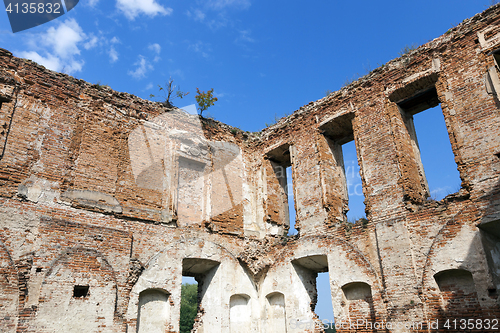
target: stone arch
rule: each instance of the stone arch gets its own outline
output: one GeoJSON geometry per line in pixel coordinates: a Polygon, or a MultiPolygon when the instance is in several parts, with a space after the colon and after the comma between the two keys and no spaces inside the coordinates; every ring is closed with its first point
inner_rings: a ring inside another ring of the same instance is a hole
{"type": "Polygon", "coordinates": [[[164,333],[167,329],[169,325],[170,319],[171,305],[169,301],[169,293],[160,289],[149,289],[142,291],[139,295],[139,302],[137,322],[137,333],[164,333]]]}
{"type": "Polygon", "coordinates": [[[137,323],[140,295],[144,290],[155,289],[168,290],[171,304],[169,330],[174,331],[179,330],[180,307],[182,275],[195,276],[201,281],[198,286],[201,303],[198,316],[195,325],[206,331],[219,331],[228,326],[227,317],[223,315],[227,310],[227,299],[235,291],[222,287],[222,281],[233,269],[232,265],[240,265],[236,257],[226,248],[219,244],[194,237],[179,240],[179,242],[170,244],[150,257],[132,288],[130,295],[126,316],[128,331],[133,333],[137,328],[137,323]]]}
{"type": "MultiPolygon", "coordinates": [[[[299,263],[304,259],[311,258],[315,260],[312,262],[320,265],[315,268],[307,264],[300,264],[313,273],[315,271],[322,272],[328,271],[330,279],[330,286],[331,298],[335,320],[340,321],[348,320],[349,314],[349,306],[345,299],[342,286],[354,282],[361,282],[370,286],[371,292],[371,300],[362,307],[371,315],[373,312],[379,318],[384,318],[387,314],[386,304],[383,302],[385,297],[381,279],[376,270],[370,261],[355,245],[348,241],[336,238],[330,235],[322,236],[313,236],[302,239],[295,250],[291,253],[281,256],[296,258],[292,261],[299,263]],[[321,263],[318,259],[321,257],[327,257],[327,263],[321,263]],[[321,270],[321,267],[326,265],[325,269],[321,270]]],[[[296,315],[289,313],[292,317],[296,315]]]]}
{"type": "Polygon", "coordinates": [[[2,241],[0,239],[0,319],[0,331],[8,333],[12,332],[16,332],[18,312],[19,308],[19,291],[18,274],[16,266],[13,261],[8,250],[2,241]]]}
{"type": "Polygon", "coordinates": [[[119,329],[119,325],[115,319],[117,298],[117,283],[114,270],[103,255],[96,251],[84,248],[71,248],[64,251],[53,263],[45,275],[41,287],[38,310],[35,323],[37,332],[81,332],[84,326],[86,332],[114,332],[119,329]]]}
{"type": "Polygon", "coordinates": [[[245,294],[235,294],[230,297],[229,305],[230,309],[229,313],[230,331],[232,333],[247,333],[251,324],[252,312],[250,303],[251,299],[249,295],[245,294]]]}
{"type": "MultiPolygon", "coordinates": [[[[471,260],[471,249],[472,243],[479,241],[479,233],[476,232],[475,227],[471,226],[478,217],[467,212],[474,212],[478,210],[477,205],[467,205],[445,223],[442,226],[436,234],[426,256],[424,266],[422,272],[422,277],[419,288],[429,287],[429,282],[435,286],[433,277],[437,272],[448,269],[454,269],[467,268],[463,265],[471,265],[470,260],[474,264],[470,266],[477,266],[475,260],[471,260]],[[451,247],[452,243],[457,241],[458,236],[469,242],[469,247],[461,245],[460,247],[451,247]],[[434,259],[439,258],[440,263],[434,259]],[[461,260],[456,260],[458,258],[461,260]]],[[[482,257],[484,257],[484,253],[481,253],[482,257]]]]}
{"type": "Polygon", "coordinates": [[[474,281],[486,281],[490,280],[486,263],[486,257],[482,246],[480,233],[475,226],[477,218],[473,213],[478,208],[474,205],[467,205],[444,224],[436,234],[427,254],[425,264],[422,271],[421,290],[420,297],[422,301],[429,310],[429,318],[432,319],[484,317],[489,304],[495,301],[488,296],[487,283],[475,285],[474,281]]]}

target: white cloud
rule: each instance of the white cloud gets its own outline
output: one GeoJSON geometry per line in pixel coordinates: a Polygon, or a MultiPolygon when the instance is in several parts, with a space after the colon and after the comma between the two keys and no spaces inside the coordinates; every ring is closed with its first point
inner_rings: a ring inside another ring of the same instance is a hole
{"type": "Polygon", "coordinates": [[[250,38],[251,31],[249,30],[241,30],[243,31],[239,31],[240,35],[237,39],[236,42],[250,42],[252,43],[256,41],[251,37],[250,38]]]}
{"type": "Polygon", "coordinates": [[[210,20],[207,24],[208,25],[210,29],[215,30],[228,26],[228,25],[231,21],[224,14],[220,13],[219,14],[216,19],[214,19],[210,20]]]}
{"type": "Polygon", "coordinates": [[[119,40],[115,35],[109,42],[111,45],[108,51],[108,54],[110,58],[110,62],[113,63],[119,60],[119,55],[114,45],[115,44],[119,44],[120,42],[119,40]]]}
{"type": "Polygon", "coordinates": [[[94,6],[100,1],[98,0],[88,0],[87,4],[92,7],[96,7],[94,6]]]}
{"type": "Polygon", "coordinates": [[[227,12],[228,9],[239,10],[245,10],[249,8],[251,4],[250,0],[206,0],[202,6],[203,10],[199,8],[194,9],[192,8],[186,12],[186,15],[196,21],[205,23],[210,29],[215,30],[225,27],[232,21],[227,12]],[[215,17],[207,18],[207,13],[214,12],[215,11],[215,17]]]}
{"type": "Polygon", "coordinates": [[[201,22],[202,21],[204,20],[206,15],[200,10],[198,9],[196,9],[194,13],[194,19],[201,22]]]}
{"type": "Polygon", "coordinates": [[[189,11],[187,11],[187,16],[190,17],[194,17],[192,18],[196,21],[203,22],[206,16],[204,12],[203,12],[199,9],[195,9],[193,13],[192,13],[189,11]]]}
{"type": "Polygon", "coordinates": [[[148,50],[149,49],[156,53],[156,54],[160,54],[161,50],[161,46],[157,43],[153,43],[155,44],[151,44],[148,46],[148,50]]]}
{"type": "Polygon", "coordinates": [[[180,69],[175,69],[177,70],[171,71],[172,76],[175,78],[179,78],[183,80],[185,79],[185,77],[184,72],[180,69]]]}
{"type": "Polygon", "coordinates": [[[111,46],[108,52],[110,58],[110,62],[112,63],[116,62],[119,58],[118,53],[115,48],[114,46],[111,46]]]}
{"type": "Polygon", "coordinates": [[[116,6],[128,19],[133,20],[140,14],[144,14],[153,17],[157,15],[169,15],[173,12],[172,8],[166,8],[156,2],[156,0],[117,0],[116,6]]]}
{"type": "Polygon", "coordinates": [[[128,74],[137,79],[141,79],[141,78],[145,77],[147,72],[153,69],[153,66],[148,62],[144,56],[140,55],[139,54],[139,59],[135,64],[134,62],[134,66],[137,66],[135,70],[132,70],[128,71],[128,74]]]}
{"type": "Polygon", "coordinates": [[[440,197],[444,197],[445,194],[453,193],[451,191],[451,187],[449,186],[443,186],[445,187],[440,187],[436,188],[429,192],[432,198],[440,197]]]}
{"type": "MultiPolygon", "coordinates": [[[[76,21],[75,19],[68,19],[61,23],[56,27],[51,27],[44,33],[35,35],[27,42],[37,50],[19,52],[20,56],[33,60],[54,71],[61,71],[69,74],[80,71],[83,67],[84,61],[76,58],[80,53],[79,45],[87,40],[88,38],[76,21]]],[[[88,42],[82,46],[87,49],[95,46],[98,43],[92,39],[88,42]]]]}
{"type": "Polygon", "coordinates": [[[61,63],[60,59],[50,54],[49,54],[45,57],[40,55],[38,52],[34,51],[24,51],[19,53],[19,57],[30,59],[47,68],[56,71],[61,71],[62,67],[62,63],[61,63]]]}
{"type": "Polygon", "coordinates": [[[246,9],[251,6],[250,0],[208,0],[206,4],[207,6],[216,10],[219,10],[224,9],[228,7],[232,7],[240,9],[246,9]]]}
{"type": "Polygon", "coordinates": [[[199,41],[195,42],[197,43],[191,44],[190,44],[188,48],[193,51],[200,54],[204,57],[206,58],[210,55],[207,53],[211,51],[210,44],[199,41]]]}
{"type": "Polygon", "coordinates": [[[151,90],[153,87],[153,83],[150,82],[149,85],[148,83],[144,90],[151,90]]]}
{"type": "Polygon", "coordinates": [[[53,48],[55,54],[62,58],[66,58],[80,54],[77,44],[86,39],[87,37],[75,19],[68,19],[62,23],[56,28],[52,27],[48,29],[41,39],[41,43],[53,48]]]}
{"type": "Polygon", "coordinates": [[[88,50],[95,47],[98,43],[99,42],[99,38],[95,36],[92,36],[89,41],[88,41],[84,44],[84,48],[87,50],[88,50]]]}
{"type": "Polygon", "coordinates": [[[149,45],[148,48],[150,50],[154,53],[155,53],[154,62],[159,62],[157,61],[161,60],[160,56],[159,56],[161,52],[161,47],[158,43],[154,43],[149,45]]]}

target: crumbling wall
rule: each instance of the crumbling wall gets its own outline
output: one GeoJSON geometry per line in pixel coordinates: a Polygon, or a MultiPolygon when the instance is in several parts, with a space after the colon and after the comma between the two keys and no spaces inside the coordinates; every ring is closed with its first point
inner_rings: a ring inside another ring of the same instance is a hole
{"type": "Polygon", "coordinates": [[[447,320],[491,320],[500,316],[498,244],[500,237],[500,77],[497,51],[500,47],[500,6],[495,6],[453,28],[448,33],[388,63],[337,92],[305,106],[257,135],[243,133],[223,124],[195,116],[47,70],[31,62],[13,57],[8,51],[0,50],[0,317],[0,330],[7,332],[80,332],[83,326],[86,332],[179,331],[181,276],[194,276],[199,282],[199,310],[195,327],[198,332],[320,332],[321,326],[314,310],[317,299],[316,278],[319,272],[328,272],[337,331],[447,331],[447,320]],[[413,114],[440,103],[461,180],[461,189],[440,201],[431,200],[412,123],[413,114]],[[346,221],[349,202],[341,145],[354,140],[368,219],[353,224],[346,221]],[[289,237],[288,205],[295,204],[297,236],[289,237]],[[287,184],[285,170],[291,167],[294,182],[287,184]],[[293,184],[294,202],[288,201],[287,190],[293,184]]]}

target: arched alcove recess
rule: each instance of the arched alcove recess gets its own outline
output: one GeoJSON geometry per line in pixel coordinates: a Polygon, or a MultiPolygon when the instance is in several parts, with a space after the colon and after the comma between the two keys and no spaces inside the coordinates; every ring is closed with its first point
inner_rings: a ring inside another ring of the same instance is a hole
{"type": "Polygon", "coordinates": [[[19,302],[19,291],[17,269],[5,245],[0,240],[0,319],[0,332],[10,333],[16,332],[19,302]]]}
{"type": "Polygon", "coordinates": [[[200,311],[194,326],[201,332],[202,328],[206,332],[217,332],[227,328],[229,324],[227,313],[228,298],[235,292],[231,290],[221,290],[221,280],[225,279],[231,270],[227,267],[228,262],[239,265],[237,258],[226,248],[213,242],[194,237],[190,237],[168,244],[161,250],[151,255],[145,264],[138,267],[136,279],[131,289],[125,320],[127,324],[128,332],[136,332],[138,314],[139,296],[142,291],[150,289],[168,290],[170,300],[173,304],[170,310],[169,330],[174,331],[179,330],[180,308],[182,276],[191,276],[197,278],[199,290],[200,311]],[[225,272],[221,269],[226,265],[225,272]]]}
{"type": "Polygon", "coordinates": [[[441,305],[441,312],[443,317],[463,318],[474,317],[475,312],[481,309],[478,299],[476,288],[472,274],[468,270],[462,269],[450,269],[448,270],[440,271],[433,276],[439,288],[441,305]]]}
{"type": "Polygon", "coordinates": [[[235,294],[230,297],[230,311],[229,315],[230,327],[230,333],[247,333],[251,324],[251,312],[250,297],[245,294],[235,294]]]}
{"type": "MultiPolygon", "coordinates": [[[[336,237],[332,235],[322,235],[303,238],[298,246],[288,257],[298,258],[291,261],[297,269],[297,265],[303,268],[307,268],[311,273],[318,272],[328,272],[330,280],[330,291],[334,317],[336,322],[341,322],[348,321],[349,315],[348,306],[343,293],[342,286],[352,282],[363,281],[370,285],[372,300],[370,305],[374,307],[368,312],[371,317],[371,311],[374,311],[376,320],[385,320],[387,316],[387,305],[384,301],[384,295],[383,282],[372,263],[356,245],[348,241],[336,237]],[[331,248],[335,250],[325,253],[323,259],[320,259],[318,250],[312,251],[313,248],[317,249],[326,248],[331,248]],[[307,258],[314,259],[309,263],[302,258],[307,258]]],[[[310,289],[311,284],[309,278],[301,278],[306,289],[310,289]]],[[[296,318],[292,314],[293,309],[288,309],[290,313],[286,313],[291,318],[296,318]]],[[[287,303],[294,296],[287,294],[287,303]]],[[[332,318],[321,318],[322,320],[332,318]]]]}
{"type": "Polygon", "coordinates": [[[278,292],[274,292],[267,295],[265,305],[266,305],[266,309],[265,313],[266,317],[265,332],[280,333],[287,333],[286,323],[286,319],[285,298],[284,294],[278,292]]]}
{"type": "Polygon", "coordinates": [[[169,325],[170,315],[170,309],[171,305],[169,301],[169,294],[165,291],[157,289],[149,289],[141,292],[139,296],[139,304],[137,322],[137,333],[164,333],[169,325]]]}
{"type": "Polygon", "coordinates": [[[491,278],[488,273],[487,254],[482,243],[481,234],[477,227],[478,222],[481,215],[477,213],[479,210],[476,204],[469,204],[461,209],[439,229],[429,249],[422,272],[422,277],[420,297],[424,305],[429,323],[435,320],[446,322],[449,318],[473,318],[482,319],[495,317],[498,312],[495,298],[488,295],[491,284],[491,278]]]}
{"type": "Polygon", "coordinates": [[[48,270],[42,283],[36,320],[30,326],[29,331],[46,332],[68,332],[81,333],[84,327],[85,332],[115,332],[121,330],[120,323],[116,320],[115,315],[117,296],[117,285],[114,271],[104,256],[93,250],[82,248],[71,248],[64,251],[48,270]]]}
{"type": "Polygon", "coordinates": [[[375,322],[376,315],[373,302],[371,286],[364,282],[352,282],[342,286],[343,296],[344,297],[342,306],[345,306],[350,320],[354,322],[363,321],[375,322]]]}

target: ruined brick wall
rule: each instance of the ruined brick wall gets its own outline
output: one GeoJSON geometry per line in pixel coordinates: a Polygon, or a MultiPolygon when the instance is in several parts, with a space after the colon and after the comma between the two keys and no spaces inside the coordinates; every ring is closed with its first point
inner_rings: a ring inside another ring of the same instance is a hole
{"type": "Polygon", "coordinates": [[[182,275],[198,279],[200,304],[196,327],[199,332],[320,332],[314,309],[317,300],[316,277],[319,272],[329,272],[332,303],[339,331],[463,331],[460,320],[492,320],[500,318],[500,268],[498,257],[500,250],[500,54],[500,6],[495,6],[451,29],[444,35],[383,66],[341,90],[305,106],[258,134],[247,135],[223,124],[195,116],[47,70],[35,63],[13,57],[7,50],[0,50],[0,319],[1,332],[178,332],[182,275]],[[459,191],[439,201],[431,200],[412,123],[412,114],[440,103],[462,183],[459,191]],[[341,144],[355,140],[368,220],[354,224],[347,222],[348,199],[341,144]],[[295,204],[298,236],[288,237],[288,204],[295,204]],[[293,184],[286,184],[285,168],[292,167],[293,184]],[[293,185],[294,203],[288,202],[287,187],[293,185]],[[416,327],[388,327],[392,324],[415,323],[416,327]]]}

